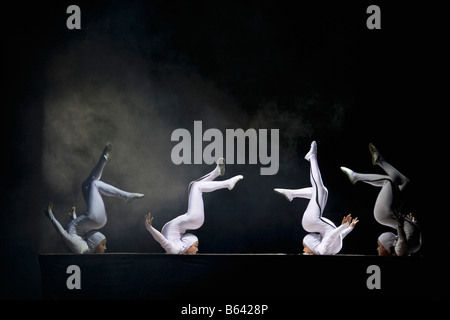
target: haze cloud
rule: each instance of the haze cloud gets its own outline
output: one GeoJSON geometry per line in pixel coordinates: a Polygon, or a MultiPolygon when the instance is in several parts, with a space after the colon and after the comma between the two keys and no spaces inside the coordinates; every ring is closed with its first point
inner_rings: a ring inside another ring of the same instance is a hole
{"type": "MultiPolygon", "coordinates": [[[[42,164],[45,181],[49,188],[49,197],[55,204],[55,213],[64,225],[64,213],[76,204],[79,214],[83,214],[86,207],[83,201],[80,188],[81,183],[96,163],[105,143],[113,143],[112,160],[105,169],[102,180],[124,190],[145,193],[145,198],[126,206],[118,199],[104,198],[109,220],[104,229],[112,241],[117,238],[116,246],[128,251],[134,251],[128,246],[121,247],[119,239],[133,237],[128,230],[135,230],[146,242],[151,242],[144,229],[143,216],[149,210],[154,214],[156,227],[161,228],[163,224],[186,210],[188,183],[210,171],[212,167],[204,165],[175,166],[170,159],[171,150],[176,143],[170,141],[171,133],[178,128],[185,128],[191,132],[194,120],[202,120],[204,128],[216,128],[224,132],[228,128],[280,129],[280,165],[299,174],[298,155],[300,147],[308,146],[315,130],[309,112],[316,109],[320,103],[316,97],[297,98],[293,108],[280,107],[276,101],[266,101],[247,110],[244,104],[225,92],[213,81],[202,76],[191,66],[187,66],[175,58],[176,63],[155,61],[147,53],[167,35],[163,33],[145,37],[146,42],[142,42],[142,31],[133,27],[133,15],[140,16],[136,7],[134,12],[129,13],[128,19],[109,14],[107,19],[101,19],[82,37],[71,39],[49,57],[46,77],[48,81],[45,96],[42,164]],[[115,30],[114,18],[121,21],[121,33],[115,30]],[[122,31],[132,28],[133,34],[122,31]]],[[[331,125],[339,128],[344,106],[340,105],[327,110],[331,125]]],[[[243,194],[247,193],[257,199],[261,198],[250,182],[241,187],[243,194]]],[[[259,171],[261,164],[252,167],[244,166],[230,170],[236,174],[251,170],[259,171]]],[[[44,248],[54,241],[56,234],[44,232],[50,238],[41,240],[44,248]]],[[[250,201],[239,210],[251,211],[256,205],[250,201]]],[[[265,202],[258,200],[258,206],[265,202]]]]}

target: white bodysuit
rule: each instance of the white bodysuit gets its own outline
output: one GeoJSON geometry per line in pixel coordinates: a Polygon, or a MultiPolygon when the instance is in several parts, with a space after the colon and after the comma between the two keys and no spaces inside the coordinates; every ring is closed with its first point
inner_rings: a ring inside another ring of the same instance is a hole
{"type": "Polygon", "coordinates": [[[377,197],[373,210],[375,220],[381,224],[397,230],[397,238],[394,242],[391,248],[385,248],[399,256],[408,255],[417,252],[421,246],[421,232],[418,224],[400,213],[400,210],[405,197],[406,190],[410,180],[402,174],[395,168],[387,162],[386,162],[373,145],[370,145],[373,159],[373,164],[379,165],[388,175],[376,174],[368,174],[358,173],[342,166],[341,169],[349,178],[353,184],[359,181],[381,188],[377,197]],[[399,217],[403,221],[399,225],[399,217]]]}
{"type": "Polygon", "coordinates": [[[198,180],[191,182],[189,186],[189,196],[188,209],[186,213],[175,218],[165,224],[160,232],[146,221],[146,227],[156,241],[158,241],[168,254],[183,254],[193,244],[198,240],[196,236],[190,233],[186,233],[187,230],[196,230],[202,226],[205,218],[204,213],[204,205],[202,195],[205,192],[211,192],[220,189],[227,188],[231,190],[234,186],[243,176],[236,176],[227,180],[221,181],[213,181],[219,174],[219,170],[217,166],[212,172],[198,180]]]}
{"type": "Polygon", "coordinates": [[[302,218],[302,226],[309,234],[304,237],[303,241],[316,255],[333,255],[338,253],[342,248],[342,241],[345,236],[353,230],[349,223],[345,223],[338,227],[327,218],[321,217],[326,205],[328,197],[328,191],[323,183],[317,160],[317,147],[315,141],[311,145],[311,149],[305,157],[310,163],[310,179],[312,187],[297,189],[276,189],[274,190],[282,194],[291,201],[294,198],[305,198],[310,200],[302,218]]]}
{"type": "Polygon", "coordinates": [[[92,252],[95,248],[97,240],[105,237],[97,231],[107,223],[107,217],[102,195],[121,198],[128,203],[134,199],[143,197],[143,194],[126,192],[108,184],[100,180],[104,168],[107,162],[107,148],[105,148],[99,161],[86,180],[82,184],[83,195],[88,208],[86,213],[80,216],[75,217],[64,229],[54,216],[52,210],[49,210],[48,214],[51,221],[58,232],[62,237],[73,253],[82,254],[92,252]],[[94,238],[96,241],[89,241],[94,238]]]}

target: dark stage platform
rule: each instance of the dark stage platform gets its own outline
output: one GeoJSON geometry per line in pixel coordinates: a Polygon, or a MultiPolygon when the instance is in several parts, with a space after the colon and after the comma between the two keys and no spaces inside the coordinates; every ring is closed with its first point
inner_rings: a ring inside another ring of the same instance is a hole
{"type": "Polygon", "coordinates": [[[422,257],[389,257],[342,255],[330,256],[308,256],[288,254],[201,254],[190,256],[184,255],[123,253],[80,255],[68,254],[43,254],[39,256],[41,270],[43,299],[181,299],[188,301],[201,299],[240,300],[307,299],[431,299],[438,298],[449,293],[440,288],[439,281],[440,265],[422,257]]]}

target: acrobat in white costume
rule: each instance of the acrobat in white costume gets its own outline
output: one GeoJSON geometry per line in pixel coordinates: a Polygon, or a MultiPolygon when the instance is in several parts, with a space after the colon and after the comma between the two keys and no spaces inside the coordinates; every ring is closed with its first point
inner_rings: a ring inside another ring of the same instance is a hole
{"type": "Polygon", "coordinates": [[[73,211],[73,219],[64,229],[55,217],[52,211],[53,204],[50,203],[45,213],[71,250],[73,252],[79,254],[90,253],[94,252],[97,246],[105,237],[102,233],[97,230],[103,227],[107,221],[107,217],[102,195],[120,198],[128,203],[133,200],[144,196],[143,194],[126,192],[108,184],[100,180],[104,168],[110,157],[111,145],[107,144],[104,149],[99,161],[88,177],[82,184],[83,195],[88,208],[86,213],[77,217],[73,211]]]}
{"type": "MultiPolygon", "coordinates": [[[[342,241],[345,236],[353,230],[354,226],[358,221],[356,217],[351,223],[351,215],[345,217],[341,226],[336,227],[334,223],[328,219],[322,216],[328,197],[328,191],[323,183],[317,160],[317,144],[313,140],[310,150],[304,158],[310,162],[310,179],[312,187],[297,189],[284,189],[276,188],[274,191],[283,195],[291,202],[294,198],[305,198],[310,200],[302,218],[302,226],[309,234],[304,237],[303,241],[304,245],[317,255],[333,255],[338,253],[342,248],[342,241]]],[[[306,250],[303,251],[308,254],[306,250]]]]}
{"type": "Polygon", "coordinates": [[[186,233],[187,230],[196,230],[202,226],[205,218],[204,213],[204,204],[202,194],[206,192],[210,192],[225,188],[232,190],[237,182],[243,178],[242,174],[222,181],[212,181],[220,175],[224,175],[225,167],[225,160],[221,157],[217,162],[217,166],[213,171],[199,179],[190,183],[189,188],[189,194],[188,209],[186,213],[175,218],[165,224],[160,232],[152,226],[153,217],[149,213],[146,217],[145,224],[147,229],[153,237],[164,249],[169,254],[197,253],[197,249],[192,253],[190,247],[198,242],[198,238],[194,235],[190,233],[186,233]]]}
{"type": "Polygon", "coordinates": [[[354,185],[357,181],[360,181],[381,188],[376,200],[374,207],[374,216],[376,221],[381,224],[397,230],[397,235],[391,232],[385,232],[377,239],[390,254],[400,256],[413,254],[419,250],[421,246],[421,233],[420,228],[412,216],[406,216],[400,212],[405,196],[406,189],[410,180],[406,177],[384,159],[373,144],[369,144],[369,149],[372,154],[372,165],[378,165],[385,171],[387,175],[377,174],[366,174],[355,172],[350,169],[345,167],[340,168],[354,185]]]}

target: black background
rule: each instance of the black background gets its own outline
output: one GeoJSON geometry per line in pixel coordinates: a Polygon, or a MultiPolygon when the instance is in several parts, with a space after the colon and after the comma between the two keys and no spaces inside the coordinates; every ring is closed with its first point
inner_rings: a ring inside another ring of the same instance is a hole
{"type": "MultiPolygon", "coordinates": [[[[37,299],[41,298],[38,253],[67,250],[59,244],[57,235],[42,213],[49,200],[59,203],[60,218],[65,209],[78,204],[70,203],[45,178],[44,162],[45,138],[45,109],[55,84],[47,70],[55,65],[54,58],[63,57],[80,42],[92,46],[83,48],[85,54],[79,67],[73,65],[67,70],[76,71],[57,87],[76,92],[83,77],[113,78],[124,91],[139,82],[139,77],[145,74],[143,81],[156,78],[167,94],[178,95],[186,81],[171,84],[170,79],[201,79],[201,84],[192,95],[204,96],[207,90],[217,91],[233,103],[223,127],[220,121],[204,124],[204,128],[251,128],[256,119],[263,118],[261,128],[278,128],[280,132],[280,169],[276,176],[259,176],[259,165],[229,165],[226,175],[243,174],[246,178],[231,192],[204,196],[207,219],[202,229],[195,231],[200,239],[200,253],[262,253],[270,252],[299,253],[304,232],[299,220],[307,202],[299,200],[289,203],[271,191],[274,187],[297,188],[309,186],[308,163],[303,159],[312,140],[317,140],[322,177],[330,192],[329,201],[324,214],[337,224],[347,212],[362,220],[345,241],[342,253],[376,254],[376,237],[387,229],[377,224],[371,216],[377,190],[367,185],[352,186],[338,168],[342,165],[361,171],[377,170],[370,163],[369,142],[374,143],[386,159],[411,179],[412,187],[404,209],[414,213],[423,230],[423,248],[419,254],[425,257],[443,253],[445,246],[438,230],[446,223],[445,197],[441,197],[442,182],[447,174],[441,163],[446,146],[443,142],[445,102],[436,98],[444,91],[438,79],[443,67],[439,59],[444,38],[440,36],[437,15],[440,9],[434,5],[378,2],[382,13],[382,30],[367,30],[366,25],[368,2],[342,3],[243,2],[211,2],[117,1],[77,2],[82,11],[82,30],[68,30],[65,23],[68,16],[65,11],[70,3],[62,1],[55,4],[36,3],[7,5],[2,22],[3,62],[3,146],[1,237],[2,254],[2,299],[37,299]],[[139,64],[129,67],[135,73],[130,84],[122,72],[135,57],[148,62],[141,73],[139,64]],[[105,57],[101,42],[84,42],[95,33],[119,54],[105,57]],[[291,126],[297,117],[303,120],[298,127],[291,126]],[[45,235],[52,239],[51,244],[42,241],[45,235]]],[[[120,226],[112,212],[105,230],[109,240],[108,252],[163,252],[146,231],[142,220],[146,210],[171,210],[170,216],[161,215],[157,227],[185,210],[185,194],[176,194],[177,201],[161,209],[154,205],[159,201],[151,190],[141,190],[147,195],[137,209],[131,231],[115,232],[120,226]]],[[[159,112],[174,128],[183,127],[192,131],[193,120],[201,120],[206,108],[175,103],[172,110],[165,105],[159,112]]],[[[211,169],[208,165],[175,166],[168,161],[169,180],[184,185],[211,169]]],[[[170,160],[170,154],[161,154],[144,140],[129,147],[138,153],[151,147],[151,156],[170,160]]],[[[88,151],[95,155],[87,167],[94,165],[103,145],[111,136],[96,136],[96,149],[88,151]]],[[[63,183],[79,185],[87,172],[76,172],[77,179],[63,183]]],[[[109,179],[120,185],[120,175],[111,175],[109,179]]],[[[168,137],[161,137],[171,149],[173,144],[168,137]]],[[[59,171],[71,170],[62,161],[59,171]]]]}

